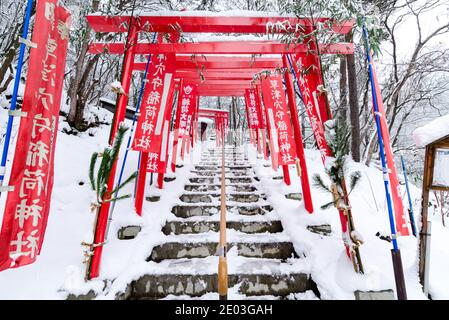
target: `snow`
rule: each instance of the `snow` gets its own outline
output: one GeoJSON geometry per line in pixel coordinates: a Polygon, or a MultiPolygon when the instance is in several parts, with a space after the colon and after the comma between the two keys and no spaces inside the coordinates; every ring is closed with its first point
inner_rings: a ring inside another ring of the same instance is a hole
{"type": "MultiPolygon", "coordinates": [[[[170,173],[166,176],[176,176],[176,180],[165,184],[165,188],[161,191],[152,186],[147,188],[146,196],[160,195],[160,202],[144,202],[143,217],[135,215],[133,201],[129,199],[118,202],[115,209],[107,243],[104,250],[100,279],[85,283],[81,242],[92,239],[94,215],[90,210],[90,205],[94,200],[94,194],[88,185],[87,170],[91,152],[102,150],[108,138],[109,126],[103,126],[93,129],[94,138],[87,133],[76,136],[60,132],[68,125],[61,119],[56,151],[55,184],[53,192],[51,212],[42,254],[34,264],[17,269],[6,270],[0,273],[0,281],[6,290],[0,290],[0,299],[65,299],[68,293],[82,294],[92,290],[98,293],[97,299],[114,299],[117,293],[123,292],[129,283],[146,273],[156,274],[169,271],[173,273],[215,273],[217,266],[217,257],[211,257],[201,261],[193,259],[183,261],[183,265],[171,265],[167,262],[156,263],[145,261],[154,247],[174,238],[164,235],[161,230],[167,220],[176,220],[171,213],[172,206],[182,203],[178,197],[189,192],[184,191],[184,186],[194,174],[190,172],[194,163],[198,163],[202,150],[215,147],[214,141],[200,144],[180,164],[185,164],[174,173],[170,173]],[[120,228],[129,225],[142,225],[142,230],[136,238],[131,240],[120,240],[115,236],[120,228]]],[[[330,195],[312,187],[315,214],[306,213],[302,202],[285,198],[285,193],[300,192],[300,183],[294,167],[289,168],[293,185],[287,186],[281,181],[271,179],[281,174],[263,166],[270,163],[258,157],[253,147],[246,147],[250,161],[261,182],[255,183],[259,192],[267,195],[267,201],[259,200],[259,205],[271,204],[274,210],[263,216],[243,216],[232,210],[228,211],[228,219],[246,221],[257,219],[272,220],[281,219],[285,230],[280,234],[258,234],[250,236],[253,241],[292,241],[296,251],[302,258],[289,260],[289,264],[283,266],[275,261],[266,264],[252,263],[232,250],[228,254],[230,273],[242,271],[274,273],[281,272],[308,272],[317,284],[322,299],[354,299],[354,290],[376,290],[395,289],[390,250],[391,244],[376,237],[376,233],[389,234],[389,226],[381,170],[350,162],[350,171],[362,171],[362,180],[350,196],[357,232],[366,240],[360,249],[366,273],[362,275],[356,274],[344,251],[339,218],[335,209],[321,210],[320,206],[330,200],[330,195]],[[306,226],[330,224],[333,233],[329,236],[318,235],[309,231],[306,226]],[[371,193],[370,184],[375,192],[371,193]]],[[[449,240],[449,230],[441,225],[441,217],[431,210],[429,214],[433,222],[430,288],[433,299],[449,299],[449,279],[445,276],[449,262],[449,250],[446,245],[449,240]]],[[[402,254],[409,299],[425,299],[418,281],[417,264],[417,240],[412,236],[399,238],[399,244],[402,254]]],[[[319,152],[315,150],[306,150],[309,176],[318,173],[324,176],[324,171],[319,152]]],[[[202,240],[217,241],[219,233],[209,232],[201,235],[181,237],[182,241],[189,242],[202,240]]],[[[415,208],[416,221],[420,221],[419,215],[420,189],[410,186],[415,208]]],[[[137,153],[130,152],[125,177],[137,169],[137,153]]],[[[229,229],[228,236],[229,242],[238,241],[242,234],[229,229]]],[[[312,292],[290,296],[300,299],[317,299],[312,292]]],[[[234,286],[230,291],[229,296],[236,299],[245,299],[234,286]]],[[[101,116],[111,121],[111,115],[102,109],[93,109],[101,116]]],[[[123,194],[134,192],[132,183],[123,190],[123,194]]],[[[209,293],[200,299],[216,299],[216,293],[209,293]]],[[[217,215],[204,218],[217,221],[217,215]]],[[[179,299],[188,298],[170,296],[166,299],[179,299]]],[[[218,200],[214,198],[212,205],[217,205],[218,200]]],[[[268,296],[260,299],[271,299],[276,298],[268,296]]],[[[191,217],[192,222],[200,217],[191,217]]]]}
{"type": "Polygon", "coordinates": [[[424,147],[429,144],[436,141],[441,139],[449,135],[449,114],[442,116],[421,127],[416,129],[413,133],[413,138],[415,142],[418,147],[424,147]]]}
{"type": "Polygon", "coordinates": [[[109,86],[111,87],[112,91],[118,93],[123,94],[125,92],[120,81],[116,80],[112,82],[109,86]]]}

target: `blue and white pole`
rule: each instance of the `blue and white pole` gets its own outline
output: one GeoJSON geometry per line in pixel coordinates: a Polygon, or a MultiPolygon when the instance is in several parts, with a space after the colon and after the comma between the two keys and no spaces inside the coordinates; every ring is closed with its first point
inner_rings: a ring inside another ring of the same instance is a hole
{"type": "Polygon", "coordinates": [[[390,191],[390,186],[388,172],[388,167],[384,151],[384,145],[382,137],[379,108],[378,110],[378,99],[374,79],[374,72],[372,64],[371,49],[369,43],[368,33],[365,24],[363,26],[363,33],[366,50],[366,55],[368,63],[368,69],[371,86],[373,100],[373,104],[379,144],[379,152],[383,170],[383,177],[387,203],[392,241],[393,246],[392,253],[393,266],[394,270],[398,300],[407,300],[407,296],[404,276],[401,256],[397,241],[397,235],[390,191]]]}
{"type": "Polygon", "coordinates": [[[19,39],[20,44],[20,48],[14,84],[6,131],[2,155],[0,165],[0,195],[1,197],[1,192],[10,190],[8,187],[3,187],[3,184],[6,172],[6,166],[11,139],[12,128],[14,121],[14,117],[18,115],[16,111],[18,95],[20,84],[21,75],[23,67],[24,59],[26,51],[26,46],[33,46],[32,42],[28,38],[29,27],[30,23],[33,5],[33,0],[28,0],[26,10],[23,27],[22,35],[19,39]]]}
{"type": "Polygon", "coordinates": [[[414,216],[413,205],[410,192],[408,178],[407,174],[407,170],[405,164],[403,156],[401,156],[401,159],[404,177],[406,188],[408,198],[409,206],[409,216],[411,224],[412,230],[414,236],[417,237],[417,234],[415,221],[414,216]]]}

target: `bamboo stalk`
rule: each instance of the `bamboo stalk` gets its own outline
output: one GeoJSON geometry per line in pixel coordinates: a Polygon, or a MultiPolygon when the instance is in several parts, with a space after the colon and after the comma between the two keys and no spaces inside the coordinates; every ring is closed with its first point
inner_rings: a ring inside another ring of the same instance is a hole
{"type": "Polygon", "coordinates": [[[220,300],[227,300],[228,288],[228,275],[227,260],[226,253],[227,255],[226,234],[226,194],[225,171],[225,149],[224,128],[222,128],[222,157],[221,180],[221,201],[220,224],[220,231],[219,254],[218,279],[218,291],[220,300]]]}

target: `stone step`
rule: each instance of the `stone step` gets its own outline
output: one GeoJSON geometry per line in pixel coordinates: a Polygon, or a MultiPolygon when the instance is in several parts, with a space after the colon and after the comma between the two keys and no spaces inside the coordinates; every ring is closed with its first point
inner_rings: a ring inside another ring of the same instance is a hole
{"type": "MultiPolygon", "coordinates": [[[[221,190],[221,184],[188,184],[190,185],[185,185],[184,189],[185,191],[198,192],[205,192],[216,191],[221,190]]],[[[234,192],[253,192],[257,191],[257,187],[256,187],[252,185],[227,185],[226,188],[234,192]]]]}
{"type": "MultiPolygon", "coordinates": [[[[195,183],[199,184],[199,183],[203,184],[207,183],[211,183],[211,184],[217,181],[221,181],[221,177],[218,176],[214,178],[210,177],[209,178],[203,177],[197,177],[189,178],[189,182],[191,183],[195,183]]],[[[252,183],[253,181],[254,180],[250,177],[240,177],[230,178],[226,177],[226,180],[230,182],[231,183],[252,183]]]]}
{"type": "MultiPolygon", "coordinates": [[[[192,297],[199,297],[211,292],[218,292],[218,286],[217,274],[149,274],[141,277],[131,283],[124,294],[122,294],[121,299],[154,299],[163,298],[169,295],[188,295],[192,297]]],[[[238,293],[250,296],[259,296],[272,295],[283,297],[296,293],[302,293],[311,290],[319,297],[317,286],[308,274],[304,273],[292,273],[288,274],[229,274],[228,279],[229,288],[239,285],[238,293]]]]}
{"type": "MultiPolygon", "coordinates": [[[[188,205],[177,205],[173,207],[171,212],[176,216],[182,218],[186,218],[194,216],[211,216],[219,213],[220,206],[216,205],[200,205],[196,206],[188,205]]],[[[237,210],[238,214],[248,216],[259,215],[263,215],[267,213],[272,211],[273,209],[270,205],[258,206],[245,206],[227,206],[227,211],[233,210],[237,210]]]]}
{"type": "MultiPolygon", "coordinates": [[[[202,161],[198,164],[201,166],[220,166],[221,168],[221,160],[220,162],[216,161],[202,161]]],[[[248,162],[243,162],[239,161],[241,162],[234,162],[230,163],[230,162],[225,163],[225,167],[236,167],[247,166],[248,164],[248,162]]]]}
{"type": "MultiPolygon", "coordinates": [[[[185,194],[180,197],[180,200],[187,203],[212,203],[214,198],[221,198],[221,193],[199,193],[197,194],[185,194]]],[[[238,202],[245,203],[249,203],[258,202],[261,196],[257,194],[246,194],[230,193],[232,194],[227,194],[226,199],[228,201],[238,202]]]]}
{"type": "MultiPolygon", "coordinates": [[[[217,170],[221,168],[221,166],[215,165],[208,166],[196,165],[195,168],[197,170],[217,170]]],[[[249,169],[253,168],[249,165],[235,166],[224,165],[227,170],[232,170],[236,169],[237,170],[249,169]]]]}
{"type": "MultiPolygon", "coordinates": [[[[208,178],[209,177],[221,177],[221,171],[196,171],[194,170],[190,172],[196,176],[208,178]]],[[[225,172],[226,178],[228,178],[228,176],[235,177],[247,177],[249,173],[246,171],[228,171],[230,172],[225,172]]]]}
{"type": "MultiPolygon", "coordinates": [[[[173,221],[168,221],[162,230],[165,235],[175,234],[175,235],[195,233],[217,232],[219,231],[220,221],[185,221],[175,220],[173,221]]],[[[245,233],[251,234],[268,232],[271,233],[283,232],[283,228],[280,220],[264,221],[254,220],[256,221],[227,221],[226,228],[231,229],[245,233]]]]}
{"type": "MultiPolygon", "coordinates": [[[[185,242],[168,242],[161,245],[154,247],[150,256],[147,261],[159,262],[166,259],[205,258],[211,256],[218,255],[218,242],[193,242],[189,243],[185,242]]],[[[236,245],[239,256],[253,258],[276,259],[286,260],[290,258],[297,257],[291,242],[237,242],[235,243],[228,243],[228,251],[236,245]]]]}

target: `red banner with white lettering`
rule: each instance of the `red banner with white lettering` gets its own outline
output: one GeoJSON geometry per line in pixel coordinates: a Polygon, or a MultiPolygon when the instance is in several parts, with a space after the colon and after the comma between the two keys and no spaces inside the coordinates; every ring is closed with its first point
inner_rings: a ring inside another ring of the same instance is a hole
{"type": "Polygon", "coordinates": [[[321,72],[317,70],[319,64],[316,57],[311,54],[297,54],[297,64],[301,70],[314,70],[314,72],[298,72],[298,68],[295,68],[298,76],[298,82],[302,96],[311,125],[314,136],[323,161],[325,161],[326,156],[332,156],[332,153],[327,144],[324,133],[324,123],[331,117],[325,112],[326,97],[324,92],[320,92],[320,88],[323,88],[323,82],[320,76],[321,72]]]}
{"type": "Polygon", "coordinates": [[[248,111],[248,115],[249,125],[251,129],[253,129],[257,130],[260,126],[258,111],[258,102],[256,98],[256,93],[255,89],[246,89],[245,92],[245,97],[247,105],[248,111]]]}
{"type": "Polygon", "coordinates": [[[160,54],[155,56],[150,65],[147,80],[145,86],[142,104],[133,143],[133,150],[159,154],[161,147],[163,136],[163,128],[167,111],[170,107],[170,101],[172,98],[174,89],[175,65],[175,54],[160,54]]]}
{"type": "Polygon", "coordinates": [[[168,147],[169,143],[171,122],[173,105],[174,95],[172,94],[168,101],[168,106],[166,111],[165,116],[162,133],[162,136],[159,153],[154,152],[150,152],[148,157],[147,170],[148,172],[165,174],[168,161],[168,147]]]}
{"type": "Polygon", "coordinates": [[[197,108],[197,85],[192,83],[183,81],[178,95],[178,104],[174,129],[175,128],[172,157],[172,170],[174,173],[177,159],[179,139],[181,139],[181,157],[183,160],[187,142],[189,142],[189,138],[194,120],[194,114],[197,108]]]}
{"type": "Polygon", "coordinates": [[[270,134],[270,139],[272,159],[275,168],[279,165],[288,165],[296,163],[296,153],[291,124],[290,116],[287,109],[286,98],[285,92],[283,86],[282,75],[278,74],[274,74],[262,79],[262,86],[263,98],[266,111],[267,124],[270,134]]]}
{"type": "Polygon", "coordinates": [[[253,144],[257,143],[257,132],[260,127],[259,117],[258,112],[259,109],[257,105],[258,102],[256,98],[256,93],[255,89],[245,89],[245,97],[247,116],[248,126],[250,134],[251,139],[253,144]]]}
{"type": "Polygon", "coordinates": [[[58,0],[42,0],[37,3],[34,31],[32,41],[37,47],[30,50],[30,60],[22,110],[25,116],[21,119],[9,184],[15,188],[7,197],[0,236],[0,270],[18,267],[33,263],[41,251],[49,213],[53,183],[54,158],[62,90],[63,85],[71,19],[70,13],[64,8],[58,5],[58,0]]]}

